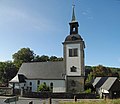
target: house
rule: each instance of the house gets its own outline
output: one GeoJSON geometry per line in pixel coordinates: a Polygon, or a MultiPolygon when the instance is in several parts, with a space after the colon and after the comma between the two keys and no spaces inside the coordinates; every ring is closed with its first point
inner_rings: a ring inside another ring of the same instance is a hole
{"type": "Polygon", "coordinates": [[[66,91],[65,86],[65,73],[64,64],[61,60],[60,62],[39,62],[27,63],[23,63],[18,72],[18,74],[9,82],[11,83],[13,82],[17,84],[17,83],[19,84],[20,83],[19,87],[22,88],[22,87],[28,91],[36,92],[38,87],[41,83],[45,83],[51,87],[54,93],[55,92],[64,92],[66,91]],[[22,79],[24,79],[24,81],[21,81],[22,78],[16,78],[22,75],[26,76],[22,79]]]}
{"type": "Polygon", "coordinates": [[[78,33],[78,29],[79,25],[77,21],[76,20],[74,8],[74,6],[73,5],[72,18],[72,19],[70,23],[69,22],[70,28],[70,34],[66,37],[64,42],[62,43],[63,45],[63,61],[57,62],[37,62],[23,63],[19,70],[17,74],[10,82],[10,84],[16,88],[21,89],[19,90],[24,90],[33,92],[37,92],[38,86],[43,83],[45,83],[51,88],[53,92],[72,92],[76,93],[83,92],[84,90],[85,69],[84,62],[84,52],[85,44],[82,38],[78,33]],[[23,77],[20,77],[21,76],[23,77]]]}
{"type": "Polygon", "coordinates": [[[93,83],[93,87],[96,88],[96,92],[100,95],[101,98],[105,96],[109,98],[116,98],[120,97],[120,82],[117,77],[96,77],[93,83]]]}

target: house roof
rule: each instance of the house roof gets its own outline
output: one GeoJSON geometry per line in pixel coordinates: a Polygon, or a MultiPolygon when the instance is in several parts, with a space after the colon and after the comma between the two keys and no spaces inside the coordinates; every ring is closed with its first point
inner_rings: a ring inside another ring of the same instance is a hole
{"type": "Polygon", "coordinates": [[[102,77],[97,77],[93,80],[92,85],[94,86],[95,88],[95,86],[99,81],[101,78],[102,77]]]}
{"type": "Polygon", "coordinates": [[[18,72],[18,74],[22,74],[29,79],[65,79],[65,73],[64,62],[62,61],[58,61],[60,62],[37,62],[27,63],[23,63],[18,72]]]}
{"type": "Polygon", "coordinates": [[[109,77],[97,77],[93,80],[95,81],[92,83],[95,88],[100,88],[108,78],[109,77]]]}
{"type": "Polygon", "coordinates": [[[83,40],[81,36],[78,34],[70,34],[72,35],[68,35],[65,39],[65,42],[73,41],[77,41],[78,42],[83,40]]]}
{"type": "Polygon", "coordinates": [[[13,79],[8,82],[13,83],[21,83],[25,82],[25,78],[26,79],[24,75],[20,74],[17,74],[13,79]]]}
{"type": "Polygon", "coordinates": [[[117,79],[117,77],[109,77],[101,87],[102,88],[108,91],[109,91],[111,87],[112,87],[114,83],[117,79]]]}
{"type": "Polygon", "coordinates": [[[19,83],[19,79],[17,74],[13,79],[8,82],[12,83],[19,83]]]}

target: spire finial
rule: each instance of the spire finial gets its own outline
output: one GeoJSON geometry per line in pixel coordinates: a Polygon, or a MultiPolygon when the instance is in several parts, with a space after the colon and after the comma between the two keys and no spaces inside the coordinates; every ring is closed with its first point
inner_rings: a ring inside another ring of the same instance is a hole
{"type": "Polygon", "coordinates": [[[74,2],[73,0],[73,5],[72,6],[73,10],[72,15],[72,20],[70,21],[76,21],[76,19],[74,9],[75,7],[74,2]]]}

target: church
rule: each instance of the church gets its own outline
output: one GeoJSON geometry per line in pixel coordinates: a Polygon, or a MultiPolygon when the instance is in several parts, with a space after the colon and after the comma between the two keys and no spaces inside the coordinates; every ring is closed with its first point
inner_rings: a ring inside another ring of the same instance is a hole
{"type": "Polygon", "coordinates": [[[72,12],[72,18],[69,24],[70,28],[70,32],[68,36],[67,36],[62,44],[63,44],[63,61],[53,62],[37,62],[23,63],[20,68],[16,76],[10,81],[9,82],[12,88],[14,85],[14,88],[22,90],[23,89],[27,91],[36,92],[38,91],[38,86],[43,83],[44,83],[52,89],[52,92],[58,93],[60,92],[64,92],[79,93],[84,91],[85,70],[84,59],[84,53],[85,45],[84,41],[80,35],[79,36],[78,30],[79,24],[77,20],[76,21],[75,10],[74,12],[75,7],[73,5],[72,12]]]}

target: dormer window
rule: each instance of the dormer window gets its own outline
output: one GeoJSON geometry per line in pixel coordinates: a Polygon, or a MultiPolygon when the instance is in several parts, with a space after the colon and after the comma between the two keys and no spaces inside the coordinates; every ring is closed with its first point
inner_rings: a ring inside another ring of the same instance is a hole
{"type": "Polygon", "coordinates": [[[77,57],[78,55],[78,48],[72,48],[74,49],[69,49],[69,57],[77,57]]]}

